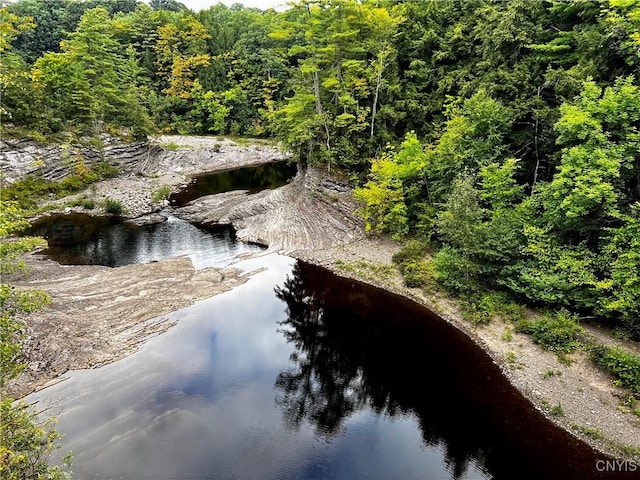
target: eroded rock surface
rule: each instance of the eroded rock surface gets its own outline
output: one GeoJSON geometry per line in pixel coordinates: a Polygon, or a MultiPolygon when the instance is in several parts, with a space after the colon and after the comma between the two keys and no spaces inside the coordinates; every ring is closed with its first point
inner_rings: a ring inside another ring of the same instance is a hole
{"type": "Polygon", "coordinates": [[[81,198],[94,200],[97,212],[101,212],[106,199],[117,201],[124,207],[124,215],[133,218],[159,210],[167,204],[161,199],[155,197],[161,188],[169,187],[170,191],[174,191],[189,181],[191,177],[197,174],[258,165],[285,160],[286,156],[274,146],[266,144],[239,145],[232,141],[221,138],[207,137],[161,136],[146,142],[123,144],[105,136],[101,149],[90,144],[54,145],[42,145],[30,140],[19,140],[7,139],[0,142],[0,169],[5,180],[9,183],[32,173],[48,181],[57,181],[75,173],[80,163],[91,170],[100,162],[105,162],[118,170],[118,176],[96,183],[84,192],[58,200],[51,199],[52,210],[65,210],[83,212],[83,207],[69,207],[69,203],[81,198]]]}
{"type": "Polygon", "coordinates": [[[9,394],[21,396],[43,386],[68,370],[93,367],[116,360],[132,352],[146,337],[163,331],[172,324],[162,316],[187,306],[197,301],[229,290],[247,280],[238,270],[210,268],[196,270],[188,257],[181,257],[145,264],[128,265],[116,268],[97,266],[63,266],[33,254],[27,258],[31,273],[26,279],[7,279],[18,288],[45,289],[53,299],[52,304],[40,311],[27,316],[29,368],[9,388],[9,394]]]}
{"type": "Polygon", "coordinates": [[[346,182],[330,179],[318,169],[310,168],[299,173],[292,183],[273,190],[266,190],[254,195],[249,195],[244,191],[231,192],[203,197],[176,211],[176,215],[191,222],[205,225],[218,224],[230,224],[235,228],[238,239],[263,244],[286,253],[302,249],[322,249],[351,242],[364,236],[363,221],[355,215],[357,206],[352,197],[346,182]]]}

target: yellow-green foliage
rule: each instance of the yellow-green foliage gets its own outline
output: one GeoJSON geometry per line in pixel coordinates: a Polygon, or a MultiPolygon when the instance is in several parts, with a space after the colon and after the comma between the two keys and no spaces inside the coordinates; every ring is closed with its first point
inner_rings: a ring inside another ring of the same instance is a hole
{"type": "Polygon", "coordinates": [[[19,258],[23,253],[46,246],[45,240],[39,237],[6,238],[12,233],[20,231],[29,225],[24,219],[23,212],[15,202],[4,201],[0,203],[0,274],[12,273],[18,270],[24,269],[24,262],[19,258]]]}
{"type": "Polygon", "coordinates": [[[164,185],[158,189],[153,193],[152,197],[152,201],[155,202],[160,202],[165,199],[170,195],[171,191],[171,187],[167,185],[164,185]]]}

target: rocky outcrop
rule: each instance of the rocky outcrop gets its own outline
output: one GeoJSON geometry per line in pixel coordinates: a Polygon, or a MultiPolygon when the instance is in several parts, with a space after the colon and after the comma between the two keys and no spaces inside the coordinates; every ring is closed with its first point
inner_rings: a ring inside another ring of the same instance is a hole
{"type": "Polygon", "coordinates": [[[86,141],[87,145],[53,146],[38,144],[31,140],[0,140],[0,166],[4,180],[10,183],[29,174],[35,174],[49,181],[56,181],[74,173],[79,163],[91,168],[101,161],[105,161],[117,169],[118,175],[92,185],[87,191],[58,200],[50,199],[50,211],[85,212],[82,206],[68,207],[80,198],[93,200],[96,207],[95,213],[100,213],[106,199],[117,201],[122,205],[126,216],[132,218],[158,211],[167,204],[155,197],[159,189],[169,187],[169,191],[175,191],[197,174],[227,170],[285,160],[286,156],[273,145],[254,143],[247,145],[239,145],[229,140],[212,137],[163,136],[151,139],[147,142],[124,144],[107,137],[103,139],[104,147],[99,149],[86,141]]]}
{"type": "Polygon", "coordinates": [[[45,385],[71,369],[90,368],[114,361],[133,352],[145,339],[170,327],[172,323],[165,315],[205,298],[227,291],[249,279],[238,270],[210,268],[196,270],[188,257],[180,257],[144,264],[129,265],[116,268],[97,266],[62,266],[50,260],[29,256],[27,262],[31,272],[27,279],[9,279],[18,288],[45,289],[54,302],[41,312],[26,316],[28,343],[28,367],[18,379],[9,384],[7,393],[19,397],[45,385]]]}
{"type": "Polygon", "coordinates": [[[256,165],[286,159],[286,156],[273,146],[255,144],[242,146],[228,140],[211,137],[194,137],[168,136],[153,138],[149,141],[128,143],[103,135],[93,142],[88,139],[82,143],[47,145],[38,143],[30,139],[3,139],[0,143],[0,170],[5,180],[10,183],[29,174],[35,174],[48,181],[58,181],[76,172],[80,165],[90,169],[104,161],[118,170],[119,175],[136,175],[155,177],[170,174],[186,176],[204,172],[256,165]]]}
{"type": "Polygon", "coordinates": [[[298,173],[294,181],[283,187],[273,190],[267,190],[254,195],[249,195],[244,191],[231,192],[203,197],[176,211],[176,215],[190,222],[206,225],[219,224],[228,224],[236,228],[237,239],[263,244],[286,253],[302,249],[323,249],[351,242],[364,236],[363,221],[354,214],[357,206],[350,193],[351,190],[347,182],[330,178],[318,169],[309,168],[298,173]]]}
{"type": "Polygon", "coordinates": [[[148,162],[152,158],[162,153],[162,149],[146,142],[124,143],[115,140],[108,136],[100,137],[103,146],[99,147],[88,142],[81,144],[77,143],[66,145],[44,145],[28,139],[5,139],[0,142],[0,168],[6,181],[11,182],[30,174],[35,174],[48,181],[58,181],[74,173],[80,167],[91,169],[101,162],[105,162],[121,171],[133,171],[148,162]]]}

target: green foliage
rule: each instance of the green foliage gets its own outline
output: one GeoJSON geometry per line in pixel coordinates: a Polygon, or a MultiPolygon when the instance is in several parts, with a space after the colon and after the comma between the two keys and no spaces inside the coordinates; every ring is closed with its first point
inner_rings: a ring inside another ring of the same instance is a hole
{"type": "Polygon", "coordinates": [[[96,204],[95,200],[90,198],[83,197],[75,200],[70,203],[70,206],[75,207],[81,207],[88,210],[92,210],[92,209],[96,208],[96,204]]]}
{"type": "Polygon", "coordinates": [[[344,272],[355,275],[369,281],[379,282],[381,280],[387,279],[393,275],[395,271],[390,265],[382,265],[369,262],[362,260],[358,260],[354,262],[345,262],[339,259],[334,263],[337,269],[344,272]]]}
{"type": "MultiPolygon", "coordinates": [[[[475,325],[479,325],[488,324],[494,317],[502,317],[505,321],[518,322],[524,318],[524,308],[516,303],[504,292],[492,291],[481,291],[479,292],[468,293],[460,295],[460,303],[464,318],[470,321],[475,325]]],[[[511,341],[511,331],[505,331],[506,338],[511,341]]]]}
{"type": "Polygon", "coordinates": [[[282,16],[282,23],[269,36],[287,46],[289,58],[295,62],[295,86],[280,108],[273,110],[273,119],[276,135],[297,159],[330,167],[336,163],[348,167],[357,165],[365,159],[364,153],[373,151],[377,144],[376,127],[384,113],[382,95],[388,88],[388,82],[393,82],[393,70],[388,66],[395,53],[393,38],[403,19],[398,8],[381,8],[372,3],[364,3],[353,0],[322,0],[318,2],[305,0],[292,5],[282,16]]]}
{"type": "Polygon", "coordinates": [[[422,261],[410,261],[401,265],[401,272],[407,287],[414,288],[422,287],[430,283],[433,278],[433,267],[430,262],[422,261]]]}
{"type": "Polygon", "coordinates": [[[105,212],[112,215],[119,216],[125,213],[125,209],[121,202],[115,199],[107,198],[104,202],[104,206],[105,212]]]}
{"type": "Polygon", "coordinates": [[[52,301],[45,292],[40,291],[18,290],[7,284],[0,284],[0,336],[0,382],[0,389],[4,388],[6,381],[15,378],[24,369],[25,365],[22,361],[22,353],[21,344],[24,339],[23,325],[14,318],[17,313],[22,312],[29,313],[40,309],[52,301]]]}
{"type": "MultiPolygon", "coordinates": [[[[53,427],[56,419],[40,420],[39,414],[23,402],[16,402],[5,395],[5,388],[8,381],[16,378],[26,366],[22,346],[25,339],[25,325],[15,317],[31,313],[49,304],[51,300],[45,292],[36,290],[20,290],[8,284],[0,282],[0,478],[9,480],[40,479],[61,480],[71,478],[68,469],[71,458],[68,454],[62,467],[48,465],[49,458],[55,450],[59,448],[57,441],[61,437],[53,427]]],[[[25,222],[22,213],[15,203],[2,202],[0,212],[0,257],[3,274],[21,268],[16,256],[27,251],[34,245],[45,246],[44,240],[24,238],[8,242],[7,235],[24,228],[25,222]]]]}
{"type": "Polygon", "coordinates": [[[564,416],[564,411],[561,405],[562,404],[558,404],[556,405],[555,405],[549,409],[549,414],[555,416],[564,416]]]}
{"type": "Polygon", "coordinates": [[[585,82],[582,93],[572,103],[562,105],[560,109],[561,116],[555,127],[559,134],[558,143],[564,146],[558,170],[548,187],[541,192],[550,223],[561,232],[580,232],[586,239],[624,212],[630,199],[639,199],[638,193],[627,190],[630,183],[640,172],[636,158],[640,140],[636,127],[640,121],[640,89],[633,84],[633,77],[619,79],[610,87],[603,90],[590,80],[585,82]]]}
{"type": "Polygon", "coordinates": [[[598,282],[597,272],[598,264],[597,259],[585,243],[574,245],[562,245],[558,237],[536,226],[524,226],[524,235],[528,244],[522,249],[523,257],[504,269],[506,276],[499,281],[511,290],[532,300],[550,305],[564,306],[575,306],[585,308],[592,308],[598,303],[598,293],[596,289],[598,282]]]}
{"type": "Polygon", "coordinates": [[[181,147],[180,145],[173,141],[169,141],[171,142],[164,143],[161,145],[163,149],[169,150],[172,151],[176,151],[180,149],[181,147]]]}
{"type": "Polygon", "coordinates": [[[627,332],[635,339],[640,339],[640,203],[636,203],[630,207],[630,214],[622,217],[624,223],[618,228],[609,230],[604,255],[606,261],[608,278],[600,282],[597,287],[602,294],[600,303],[602,308],[606,313],[619,315],[627,332]]]}
{"type": "Polygon", "coordinates": [[[473,262],[467,255],[449,246],[445,246],[438,251],[434,257],[434,276],[436,281],[453,293],[470,293],[476,291],[480,288],[476,280],[479,275],[478,265],[473,262]]]}
{"type": "MultiPolygon", "coordinates": [[[[640,292],[638,244],[640,90],[638,79],[640,33],[637,2],[618,0],[603,2],[452,1],[364,2],[353,0],[301,0],[282,13],[216,5],[195,15],[174,1],[154,1],[152,7],[133,1],[20,0],[3,10],[0,33],[3,132],[55,135],[68,128],[91,133],[123,127],[135,138],[142,138],[154,128],[186,134],[231,134],[274,137],[294,159],[332,169],[340,167],[362,182],[355,192],[368,231],[403,239],[412,234],[429,239],[435,249],[433,277],[450,290],[467,294],[500,287],[535,305],[572,308],[611,318],[640,339],[640,292]]],[[[51,185],[30,178],[2,190],[1,200],[17,200],[34,208],[41,196],[73,193],[106,173],[96,166],[92,172],[78,171],[62,183],[51,185]]],[[[431,276],[431,265],[416,260],[405,269],[411,285],[431,276]]]]}
{"type": "Polygon", "coordinates": [[[168,185],[163,185],[155,191],[153,192],[152,197],[152,201],[157,203],[162,201],[167,198],[170,195],[171,191],[171,187],[168,185]]]}
{"type": "Polygon", "coordinates": [[[559,376],[563,373],[559,370],[555,369],[548,369],[542,374],[542,378],[548,378],[556,376],[559,376]]]}
{"type": "Polygon", "coordinates": [[[0,423],[2,427],[2,437],[0,441],[0,451],[3,461],[0,465],[0,473],[3,479],[10,480],[36,479],[63,480],[71,478],[70,468],[71,454],[66,455],[61,466],[50,466],[47,461],[54,451],[60,448],[58,441],[62,436],[54,430],[55,418],[42,421],[37,420],[39,413],[23,402],[13,403],[12,399],[4,398],[0,402],[0,423]]]}
{"type": "Polygon", "coordinates": [[[119,125],[145,129],[150,129],[150,121],[142,102],[141,93],[136,82],[137,67],[134,60],[126,61],[123,49],[116,40],[109,12],[100,6],[86,11],[82,16],[76,30],[61,44],[61,53],[46,53],[37,60],[32,71],[35,86],[46,109],[53,109],[63,123],[69,121],[88,131],[99,131],[100,125],[106,122],[113,122],[119,125]]]}
{"type": "Polygon", "coordinates": [[[511,369],[519,369],[523,368],[524,365],[522,363],[518,361],[517,354],[513,351],[508,351],[505,355],[505,360],[507,364],[507,366],[511,369]]]}
{"type": "Polygon", "coordinates": [[[640,357],[620,347],[615,347],[599,345],[592,348],[590,354],[592,360],[598,365],[606,370],[613,375],[616,380],[623,386],[629,389],[637,395],[640,394],[640,357]]]}
{"type": "Polygon", "coordinates": [[[579,335],[584,331],[577,322],[576,316],[569,314],[567,311],[563,310],[553,314],[546,314],[542,317],[531,322],[525,321],[519,322],[516,326],[518,331],[531,334],[534,341],[549,350],[558,353],[571,353],[577,350],[580,345],[579,335]]]}
{"type": "Polygon", "coordinates": [[[420,196],[421,190],[420,182],[415,180],[424,167],[426,159],[423,149],[414,132],[408,132],[397,153],[390,145],[384,154],[373,160],[369,176],[370,180],[361,188],[357,188],[354,193],[355,197],[364,204],[360,211],[361,215],[365,218],[367,230],[382,233],[389,233],[395,238],[403,238],[409,231],[411,217],[417,218],[416,214],[409,211],[411,204],[420,196]]]}
{"type": "Polygon", "coordinates": [[[392,260],[398,267],[403,277],[406,286],[412,288],[417,288],[432,284],[434,275],[432,262],[426,259],[428,248],[428,244],[423,241],[417,240],[411,240],[404,245],[402,249],[392,256],[392,260]]]}
{"type": "Polygon", "coordinates": [[[427,252],[429,247],[426,242],[419,240],[410,240],[396,253],[391,257],[394,264],[401,265],[407,262],[419,260],[423,258],[427,252]]]}
{"type": "Polygon", "coordinates": [[[505,140],[511,121],[511,112],[498,101],[494,99],[485,91],[481,90],[463,102],[461,107],[455,102],[446,109],[449,118],[440,137],[437,145],[432,151],[426,169],[426,174],[432,185],[430,192],[436,201],[443,201],[448,197],[455,180],[464,170],[474,174],[482,167],[500,160],[506,149],[505,140]]]}
{"type": "Polygon", "coordinates": [[[2,201],[0,205],[0,275],[11,273],[25,269],[24,263],[20,258],[22,254],[32,250],[46,246],[46,241],[39,237],[6,238],[11,234],[22,231],[28,224],[24,219],[24,212],[16,202],[2,201]]]}
{"type": "Polygon", "coordinates": [[[118,169],[114,166],[105,161],[102,161],[95,164],[93,168],[93,174],[98,177],[96,178],[90,175],[86,177],[87,181],[95,181],[107,178],[115,177],[118,173],[118,169]]]}
{"type": "Polygon", "coordinates": [[[93,170],[86,169],[83,162],[73,173],[59,181],[49,182],[34,174],[26,176],[10,185],[0,189],[0,199],[4,202],[14,202],[22,208],[37,210],[41,200],[52,196],[58,198],[64,197],[82,190],[91,184],[108,177],[114,176],[118,170],[106,162],[100,162],[95,165],[93,170]]]}

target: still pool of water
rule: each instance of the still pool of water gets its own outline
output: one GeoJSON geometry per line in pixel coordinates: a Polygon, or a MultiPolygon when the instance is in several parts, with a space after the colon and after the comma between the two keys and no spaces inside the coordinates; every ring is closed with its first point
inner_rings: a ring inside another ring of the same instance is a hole
{"type": "Polygon", "coordinates": [[[27,234],[44,236],[49,241],[49,248],[42,253],[61,264],[68,265],[88,264],[115,267],[135,263],[146,263],[184,255],[189,256],[196,268],[225,266],[231,263],[237,255],[260,252],[264,249],[258,245],[236,242],[234,231],[231,227],[223,226],[209,228],[197,227],[166,212],[167,222],[139,226],[125,220],[111,217],[97,217],[79,214],[61,214],[44,217],[34,223],[27,234]]]}
{"type": "Polygon", "coordinates": [[[67,380],[26,398],[54,406],[65,448],[74,452],[74,478],[177,479],[316,479],[591,478],[595,456],[591,450],[552,426],[510,387],[497,368],[469,339],[414,303],[277,254],[271,254],[239,263],[243,269],[264,268],[240,287],[171,314],[179,323],[166,333],[148,341],[139,351],[123,360],[98,369],[70,372],[67,380]]]}
{"type": "Polygon", "coordinates": [[[226,192],[233,190],[248,190],[251,194],[266,189],[274,188],[284,185],[294,177],[297,171],[296,165],[285,161],[264,164],[258,166],[235,169],[219,172],[202,174],[194,177],[189,184],[169,197],[170,206],[182,206],[199,197],[226,192]]]}

